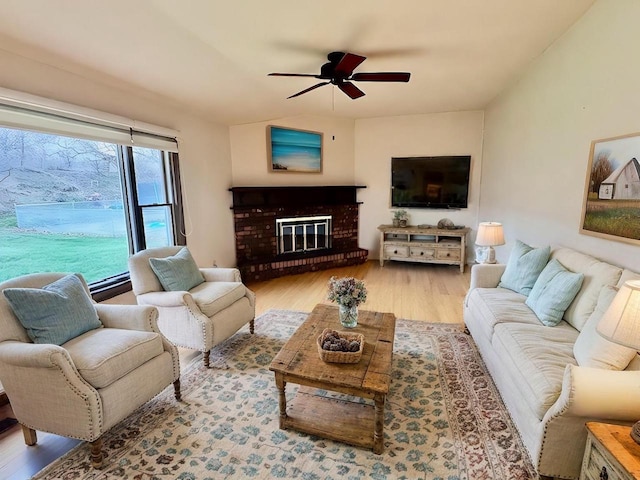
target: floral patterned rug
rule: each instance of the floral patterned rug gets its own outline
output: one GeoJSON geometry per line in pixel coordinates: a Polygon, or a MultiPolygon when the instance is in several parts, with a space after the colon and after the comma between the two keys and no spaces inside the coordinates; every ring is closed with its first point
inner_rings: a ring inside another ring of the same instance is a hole
{"type": "MultiPolygon", "coordinates": [[[[410,479],[448,480],[461,479],[536,479],[537,475],[471,337],[463,332],[463,325],[397,320],[393,364],[393,378],[385,409],[384,452],[380,456],[366,450],[292,431],[278,429],[278,396],[273,374],[268,368],[271,360],[307,315],[302,312],[270,310],[256,320],[255,335],[250,335],[247,326],[212,352],[215,368],[207,370],[196,360],[185,369],[181,379],[183,400],[176,403],[171,386],[103,436],[105,467],[99,471],[91,469],[88,459],[88,445],[83,443],[36,475],[33,479],[171,479],[190,480],[283,478],[307,480],[410,479]]],[[[296,386],[289,384],[286,395],[295,395],[296,386]]]]}

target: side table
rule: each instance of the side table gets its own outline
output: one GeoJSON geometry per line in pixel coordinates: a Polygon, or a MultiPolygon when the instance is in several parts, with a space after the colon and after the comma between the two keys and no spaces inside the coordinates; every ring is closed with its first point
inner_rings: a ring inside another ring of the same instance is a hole
{"type": "Polygon", "coordinates": [[[640,479],[640,445],[636,444],[629,434],[631,427],[589,421],[586,425],[588,433],[587,442],[581,471],[580,480],[619,480],[640,479]]]}

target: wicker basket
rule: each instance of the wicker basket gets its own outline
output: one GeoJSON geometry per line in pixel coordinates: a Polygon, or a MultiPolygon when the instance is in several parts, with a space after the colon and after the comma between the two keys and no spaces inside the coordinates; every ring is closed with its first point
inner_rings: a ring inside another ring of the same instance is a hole
{"type": "Polygon", "coordinates": [[[323,339],[328,332],[333,330],[326,328],[317,339],[317,346],[320,357],[324,362],[335,363],[358,363],[362,355],[364,344],[364,335],[345,331],[337,331],[340,337],[348,340],[349,341],[357,340],[360,344],[359,350],[355,352],[329,351],[322,348],[323,339]]]}

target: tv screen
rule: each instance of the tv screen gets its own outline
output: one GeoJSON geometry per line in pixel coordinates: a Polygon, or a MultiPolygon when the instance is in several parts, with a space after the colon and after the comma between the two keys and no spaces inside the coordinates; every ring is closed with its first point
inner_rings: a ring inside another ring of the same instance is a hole
{"type": "Polygon", "coordinates": [[[461,156],[405,157],[393,157],[391,164],[391,203],[392,207],[423,208],[467,208],[471,157],[469,155],[461,156]]]}

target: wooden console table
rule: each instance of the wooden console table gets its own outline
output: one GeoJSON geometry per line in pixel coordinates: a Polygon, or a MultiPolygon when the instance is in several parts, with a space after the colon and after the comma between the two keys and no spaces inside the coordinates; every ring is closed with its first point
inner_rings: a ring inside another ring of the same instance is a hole
{"type": "Polygon", "coordinates": [[[381,225],[377,228],[380,232],[380,265],[384,267],[384,261],[389,260],[441,264],[460,265],[460,272],[464,272],[466,253],[466,235],[471,231],[468,227],[453,229],[441,229],[430,227],[409,226],[405,227],[394,227],[390,225],[381,225]]]}

